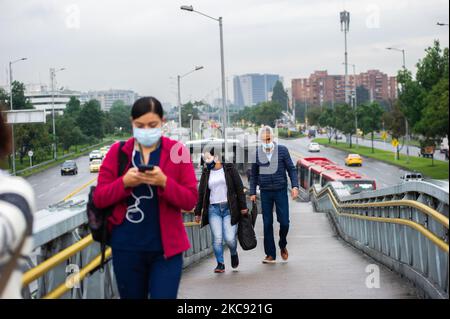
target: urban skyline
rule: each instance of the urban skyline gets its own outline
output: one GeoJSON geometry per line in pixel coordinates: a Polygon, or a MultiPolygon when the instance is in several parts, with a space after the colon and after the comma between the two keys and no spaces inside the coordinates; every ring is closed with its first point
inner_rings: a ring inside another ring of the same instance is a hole
{"type": "MultiPolygon", "coordinates": [[[[164,101],[176,102],[176,83],[169,79],[192,65],[204,65],[202,74],[183,82],[184,96],[192,96],[192,100],[200,100],[220,85],[219,48],[214,44],[218,36],[216,28],[207,21],[195,19],[178,9],[184,1],[134,1],[126,6],[120,0],[73,3],[69,1],[47,3],[32,0],[25,2],[1,1],[0,10],[5,13],[0,25],[0,30],[4,30],[3,44],[12,50],[0,51],[0,68],[3,72],[0,82],[6,77],[5,69],[11,60],[27,56],[27,61],[16,66],[13,71],[15,79],[25,83],[37,83],[47,76],[49,67],[65,67],[66,71],[58,74],[58,81],[66,87],[75,88],[83,91],[113,88],[132,88],[141,95],[153,95],[164,101]],[[114,34],[115,42],[104,38],[102,34],[114,34]],[[193,41],[192,35],[198,36],[202,41],[193,41]],[[62,40],[46,42],[49,37],[62,40]],[[13,24],[19,24],[20,28],[8,28],[13,24]]],[[[343,73],[343,35],[340,30],[339,12],[345,9],[351,13],[352,22],[349,34],[349,63],[356,64],[359,70],[378,69],[393,75],[401,68],[401,56],[384,50],[389,46],[406,49],[407,53],[406,67],[415,73],[415,64],[435,39],[441,40],[443,46],[448,46],[447,29],[436,25],[437,21],[448,21],[448,1],[435,0],[426,2],[416,0],[395,2],[383,0],[371,1],[341,1],[268,1],[245,0],[239,2],[239,11],[231,1],[212,3],[204,0],[192,1],[193,5],[216,16],[224,16],[225,64],[227,77],[237,74],[264,72],[283,75],[287,85],[293,78],[304,77],[314,70],[327,70],[332,74],[343,73]],[[284,12],[274,16],[273,12],[284,12]]],[[[231,99],[234,90],[230,84],[228,95],[231,99]]]]}

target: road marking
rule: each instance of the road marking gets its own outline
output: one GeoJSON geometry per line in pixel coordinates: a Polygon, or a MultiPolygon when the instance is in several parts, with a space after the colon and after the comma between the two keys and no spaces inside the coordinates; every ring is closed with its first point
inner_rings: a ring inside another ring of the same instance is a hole
{"type": "Polygon", "coordinates": [[[32,187],[34,187],[38,185],[39,184],[34,183],[36,184],[31,184],[32,187]]]}
{"type": "Polygon", "coordinates": [[[36,197],[40,198],[44,196],[45,196],[46,193],[39,195],[36,197]]]}
{"type": "Polygon", "coordinates": [[[88,182],[79,187],[65,197],[64,198],[63,200],[65,201],[69,199],[84,189],[91,184],[97,180],[97,177],[94,178],[88,182]]]}
{"type": "Polygon", "coordinates": [[[301,158],[303,158],[303,156],[299,153],[291,150],[290,152],[296,157],[301,158]]]}

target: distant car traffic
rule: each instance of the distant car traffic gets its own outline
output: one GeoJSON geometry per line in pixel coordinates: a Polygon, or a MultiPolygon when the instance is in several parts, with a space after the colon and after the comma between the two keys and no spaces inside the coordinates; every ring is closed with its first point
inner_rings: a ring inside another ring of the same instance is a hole
{"type": "Polygon", "coordinates": [[[358,154],[349,154],[345,159],[345,165],[348,166],[362,166],[363,162],[363,161],[362,157],[358,154]]]}
{"type": "Polygon", "coordinates": [[[100,148],[100,152],[102,156],[102,158],[104,158],[109,150],[110,148],[110,146],[105,146],[100,148]]]}
{"type": "Polygon", "coordinates": [[[77,175],[78,171],[76,162],[73,160],[66,160],[61,166],[61,176],[68,175],[77,175]]]}
{"type": "Polygon", "coordinates": [[[342,140],[342,138],[343,138],[341,134],[337,133],[336,135],[335,133],[334,139],[337,140],[342,140]]]}
{"type": "Polygon", "coordinates": [[[101,164],[102,164],[102,160],[98,159],[95,159],[90,162],[89,167],[91,173],[95,172],[99,172],[101,164]]]}
{"type": "Polygon", "coordinates": [[[315,138],[316,136],[316,130],[312,129],[311,128],[308,132],[308,138],[315,138]]]}
{"type": "Polygon", "coordinates": [[[95,159],[100,159],[100,161],[103,157],[103,156],[100,150],[95,150],[91,152],[90,152],[89,156],[89,160],[91,161],[95,159]]]}
{"type": "Polygon", "coordinates": [[[308,151],[311,152],[320,152],[320,145],[318,143],[312,142],[314,143],[310,143],[308,147],[308,151]]]}

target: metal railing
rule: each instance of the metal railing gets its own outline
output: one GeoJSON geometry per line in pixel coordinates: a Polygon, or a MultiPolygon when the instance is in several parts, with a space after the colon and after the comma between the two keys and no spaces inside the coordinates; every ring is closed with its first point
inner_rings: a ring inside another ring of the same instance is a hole
{"type": "Polygon", "coordinates": [[[343,239],[381,263],[412,281],[424,297],[435,298],[448,298],[449,278],[448,264],[449,252],[449,223],[448,214],[449,210],[448,185],[444,186],[426,182],[411,182],[380,190],[351,195],[342,183],[333,182],[323,188],[319,185],[314,185],[310,193],[313,206],[316,212],[327,212],[338,233],[343,239]]]}
{"type": "MultiPolygon", "coordinates": [[[[86,227],[87,218],[85,210],[86,196],[78,196],[69,201],[59,203],[46,210],[38,212],[33,232],[34,242],[34,252],[28,259],[29,268],[23,275],[23,294],[25,298],[42,298],[46,299],[63,298],[103,298],[107,299],[119,298],[112,267],[111,258],[112,253],[111,248],[107,248],[105,255],[107,261],[104,267],[104,271],[99,271],[101,259],[100,252],[100,245],[94,242],[86,227]]],[[[186,267],[208,255],[212,252],[211,235],[209,227],[200,229],[200,224],[194,222],[192,212],[183,213],[183,221],[192,247],[183,253],[183,267],[186,267]]]]}

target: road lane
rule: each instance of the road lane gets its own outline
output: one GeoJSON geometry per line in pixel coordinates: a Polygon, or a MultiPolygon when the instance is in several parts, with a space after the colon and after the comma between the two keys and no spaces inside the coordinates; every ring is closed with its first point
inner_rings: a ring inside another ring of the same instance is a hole
{"type": "MultiPolygon", "coordinates": [[[[30,176],[26,178],[31,185],[35,192],[37,201],[37,209],[39,210],[47,208],[50,205],[58,202],[62,200],[77,188],[85,184],[97,176],[97,173],[89,173],[89,156],[83,156],[75,159],[78,167],[78,175],[71,175],[61,176],[60,171],[60,165],[48,169],[44,171],[30,176]]],[[[87,193],[90,187],[85,187],[79,194],[87,193]]],[[[96,181],[91,184],[95,185],[96,181]]]]}
{"type": "MultiPolygon", "coordinates": [[[[380,188],[399,184],[401,181],[400,177],[402,176],[405,170],[373,159],[364,157],[363,167],[351,167],[350,170],[364,174],[375,179],[377,183],[377,187],[380,188]]],[[[303,138],[292,140],[288,140],[280,139],[280,144],[287,146],[293,157],[293,160],[298,160],[299,156],[308,157],[325,157],[335,162],[339,165],[345,167],[344,160],[347,153],[342,151],[327,147],[321,146],[321,153],[312,153],[308,152],[308,145],[311,140],[305,137],[303,138]]]]}

